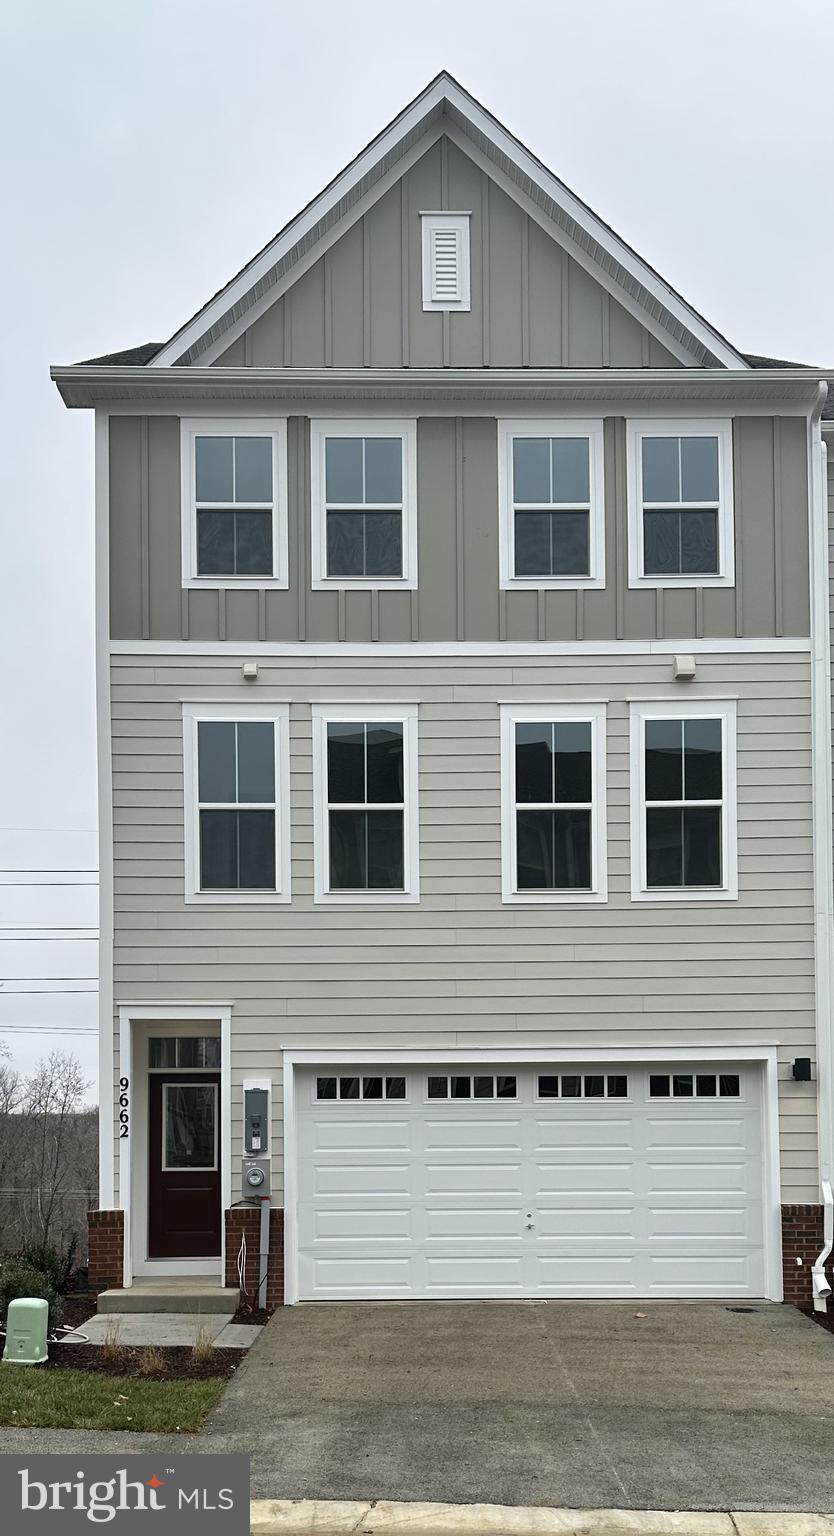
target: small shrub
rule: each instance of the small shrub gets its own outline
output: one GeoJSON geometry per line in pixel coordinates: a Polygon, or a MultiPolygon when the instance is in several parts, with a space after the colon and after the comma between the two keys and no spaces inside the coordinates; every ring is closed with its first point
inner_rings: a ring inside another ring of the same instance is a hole
{"type": "Polygon", "coordinates": [[[103,1341],[101,1345],[102,1357],[109,1362],[118,1361],[122,1357],[124,1350],[122,1338],[123,1323],[121,1316],[115,1315],[108,1318],[103,1341]]]}
{"type": "Polygon", "coordinates": [[[138,1353],[137,1358],[138,1369],[140,1374],[149,1376],[160,1373],[165,1369],[165,1357],[161,1349],[155,1345],[144,1346],[138,1353]]]}
{"type": "Polygon", "coordinates": [[[5,1323],[10,1302],[15,1299],[32,1297],[44,1299],[49,1303],[48,1324],[49,1333],[53,1333],[60,1324],[63,1313],[63,1304],[47,1274],[21,1259],[16,1258],[5,1261],[0,1268],[0,1321],[5,1323]]]}
{"type": "Polygon", "coordinates": [[[69,1288],[70,1280],[74,1267],[78,1241],[77,1236],[73,1236],[66,1247],[62,1249],[47,1241],[32,1243],[23,1249],[20,1256],[23,1261],[46,1275],[54,1291],[60,1295],[65,1294],[69,1288]]]}
{"type": "Polygon", "coordinates": [[[213,1336],[207,1327],[203,1324],[198,1324],[191,1350],[191,1356],[194,1361],[203,1363],[211,1359],[214,1351],[213,1336]]]}

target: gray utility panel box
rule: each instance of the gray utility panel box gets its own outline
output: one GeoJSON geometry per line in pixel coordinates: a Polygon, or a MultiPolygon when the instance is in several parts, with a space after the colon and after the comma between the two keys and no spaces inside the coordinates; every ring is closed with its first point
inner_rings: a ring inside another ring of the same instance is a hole
{"type": "Polygon", "coordinates": [[[269,1090],[265,1087],[244,1087],[244,1156],[248,1158],[263,1158],[269,1153],[269,1090]]]}
{"type": "Polygon", "coordinates": [[[242,1164],[242,1193],[244,1198],[255,1200],[270,1196],[270,1160],[266,1158],[258,1158],[244,1157],[242,1164]]]}

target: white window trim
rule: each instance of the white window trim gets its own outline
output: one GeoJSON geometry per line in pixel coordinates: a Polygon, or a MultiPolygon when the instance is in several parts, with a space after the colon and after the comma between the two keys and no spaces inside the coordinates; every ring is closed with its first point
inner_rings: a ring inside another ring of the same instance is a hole
{"type": "Polygon", "coordinates": [[[319,904],[362,906],[386,906],[419,902],[418,734],[417,730],[418,710],[417,704],[382,704],[369,702],[354,704],[312,704],[314,831],[314,903],[319,904]],[[327,725],[331,722],[387,722],[400,722],[403,726],[404,773],[403,851],[404,855],[404,889],[400,891],[330,891],[329,886],[329,825],[327,795],[327,725]]]}
{"type": "Polygon", "coordinates": [[[422,240],[422,307],[424,312],[443,312],[450,313],[471,311],[471,299],[470,212],[437,212],[421,212],[422,240]],[[440,228],[451,228],[458,234],[460,257],[460,289],[458,298],[454,300],[440,300],[433,297],[431,244],[433,233],[440,228]]]}
{"type": "Polygon", "coordinates": [[[417,585],[417,418],[354,418],[346,419],[320,417],[311,420],[311,585],[313,590],[415,590],[417,585]],[[327,437],[398,437],[402,439],[402,548],[403,570],[401,577],[350,577],[327,574],[325,446],[327,437]]]}
{"type": "Polygon", "coordinates": [[[185,903],[190,904],[215,905],[263,905],[289,902],[291,898],[290,863],[289,742],[289,708],[288,704],[200,703],[183,705],[184,830],[185,874],[185,903]],[[200,889],[199,849],[200,845],[198,778],[198,723],[206,720],[236,722],[266,721],[274,725],[275,753],[275,787],[276,891],[204,891],[200,889]]]}
{"type": "Polygon", "coordinates": [[[206,417],[202,418],[180,418],[181,511],[181,579],[183,588],[229,589],[289,588],[288,531],[287,420],[283,418],[206,417]],[[270,436],[272,440],[272,471],[273,481],[272,526],[273,570],[271,575],[198,575],[197,555],[196,470],[195,439],[199,436],[270,436]]]}
{"type": "Polygon", "coordinates": [[[690,903],[738,900],[737,749],[737,712],[735,700],[702,698],[685,700],[668,698],[651,701],[631,701],[630,706],[630,776],[631,894],[634,901],[690,903]],[[644,746],[646,720],[702,718],[720,719],[722,725],[722,863],[723,883],[721,887],[648,888],[646,879],[645,761],[644,746]]]}
{"type": "Polygon", "coordinates": [[[606,704],[601,702],[571,703],[554,702],[549,704],[514,704],[501,706],[501,832],[502,854],[502,903],[518,905],[569,905],[606,902],[608,898],[607,881],[607,781],[606,758],[606,704]],[[519,891],[517,887],[517,860],[514,737],[517,723],[532,722],[562,722],[577,721],[590,723],[592,752],[591,863],[591,890],[519,891]]]}
{"type": "Polygon", "coordinates": [[[733,427],[732,418],[658,418],[627,419],[626,428],[629,588],[676,588],[732,587],[735,583],[734,547],[733,427]],[[718,438],[719,474],[718,535],[719,547],[719,574],[646,575],[644,569],[644,559],[641,443],[644,436],[713,436],[718,438]]]}
{"type": "Polygon", "coordinates": [[[161,1172],[176,1172],[174,1173],[218,1171],[219,1114],[219,1085],[215,1083],[186,1085],[187,1086],[209,1086],[212,1090],[214,1109],[213,1121],[214,1125],[214,1137],[213,1160],[211,1164],[194,1165],[193,1168],[179,1166],[170,1168],[167,1163],[167,1144],[166,1137],[167,1103],[168,1092],[171,1087],[182,1086],[175,1082],[162,1084],[161,1134],[162,1138],[161,1157],[161,1172]]]}
{"type": "Polygon", "coordinates": [[[524,419],[500,418],[498,424],[499,585],[502,590],[525,589],[575,590],[605,587],[604,435],[602,419],[563,418],[524,419]],[[522,437],[588,437],[590,450],[589,574],[585,576],[515,576],[514,550],[513,439],[522,437]]]}

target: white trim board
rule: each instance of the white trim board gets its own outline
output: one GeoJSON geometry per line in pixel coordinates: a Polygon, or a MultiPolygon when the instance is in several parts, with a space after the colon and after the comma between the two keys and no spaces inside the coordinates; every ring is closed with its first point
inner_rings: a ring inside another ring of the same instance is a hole
{"type": "MultiPolygon", "coordinates": [[[[146,1189],[147,1123],[147,1095],[140,1096],[140,1106],[144,1101],[145,1123],[138,1143],[143,1162],[134,1168],[133,1143],[136,1132],[134,1124],[128,1136],[118,1140],[119,1207],[124,1213],[123,1286],[130,1289],[136,1276],[193,1275],[210,1275],[222,1282],[225,1262],[225,1211],[231,1206],[231,1037],[232,1005],[206,1002],[199,1004],[120,1004],[119,1009],[119,1072],[129,1077],[132,1118],[136,1101],[134,1063],[134,1026],[160,1022],[168,1024],[213,1022],[220,1025],[221,1051],[220,1133],[221,1139],[221,1253],[216,1260],[151,1260],[136,1254],[136,1238],[146,1232],[146,1211],[134,1212],[134,1178],[137,1172],[145,1176],[137,1180],[137,1194],[146,1189]]],[[[102,1096],[100,1106],[101,1120],[111,1125],[108,1101],[102,1096]]]]}
{"type": "Polygon", "coordinates": [[[810,637],[770,637],[714,638],[683,637],[663,640],[617,641],[551,641],[505,642],[499,641],[321,642],[219,641],[215,642],[119,640],[110,641],[110,656],[223,657],[242,666],[244,660],[254,657],[320,658],[451,657],[488,657],[498,661],[515,657],[590,657],[649,656],[672,657],[680,653],[698,656],[747,654],[763,656],[781,654],[809,655],[811,651],[810,637]]]}
{"type": "Polygon", "coordinates": [[[432,1050],[398,1049],[283,1050],[285,1221],[285,1305],[299,1303],[297,1204],[298,1198],[298,1156],[296,1118],[296,1068],[321,1065],[418,1065],[471,1064],[475,1066],[610,1062],[616,1064],[663,1062],[720,1062],[759,1063],[762,1067],[763,1189],[766,1295],[769,1300],[782,1302],[781,1208],[777,1047],[769,1043],[737,1047],[700,1045],[696,1048],[670,1047],[661,1052],[637,1048],[571,1048],[517,1049],[506,1036],[503,1043],[480,1049],[451,1048],[432,1050]]]}
{"type": "MultiPolygon", "coordinates": [[[[94,504],[95,508],[95,677],[99,875],[99,910],[98,1085],[100,1106],[109,1105],[114,1089],[114,884],[112,758],[109,645],[110,615],[109,522],[109,417],[105,410],[96,409],[94,422],[95,462],[94,504]]],[[[99,1209],[113,1209],[115,1198],[115,1131],[108,1114],[99,1113],[99,1209]]]]}

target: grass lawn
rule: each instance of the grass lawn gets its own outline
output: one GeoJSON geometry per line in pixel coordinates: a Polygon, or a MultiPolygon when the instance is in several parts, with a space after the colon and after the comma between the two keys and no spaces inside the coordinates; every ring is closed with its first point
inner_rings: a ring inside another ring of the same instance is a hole
{"type": "Polygon", "coordinates": [[[8,1426],[175,1432],[197,1429],[219,1398],[226,1383],[223,1379],[156,1381],[114,1377],[74,1370],[45,1369],[0,1363],[0,1425],[8,1426]]]}

